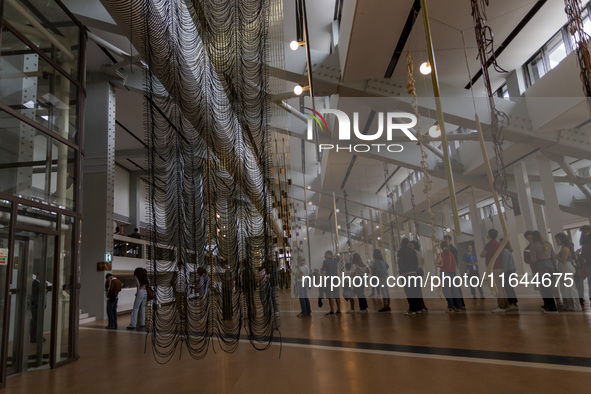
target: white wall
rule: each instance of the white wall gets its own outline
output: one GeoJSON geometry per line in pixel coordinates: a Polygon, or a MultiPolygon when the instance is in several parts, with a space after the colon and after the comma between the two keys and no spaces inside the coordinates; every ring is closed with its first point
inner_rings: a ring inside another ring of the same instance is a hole
{"type": "Polygon", "coordinates": [[[125,170],[121,168],[116,166],[115,169],[115,182],[114,205],[114,213],[127,217],[130,217],[130,174],[125,170]]]}

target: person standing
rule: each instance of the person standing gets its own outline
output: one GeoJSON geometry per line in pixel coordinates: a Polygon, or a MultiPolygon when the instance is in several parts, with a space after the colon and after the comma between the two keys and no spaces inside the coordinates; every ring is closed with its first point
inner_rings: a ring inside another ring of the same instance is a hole
{"type": "Polygon", "coordinates": [[[309,268],[305,263],[305,259],[300,257],[297,261],[298,261],[298,275],[297,280],[301,312],[297,317],[306,317],[311,315],[311,309],[310,302],[308,296],[308,280],[311,281],[310,273],[309,268]],[[305,285],[303,278],[305,275],[308,279],[305,285]]]}
{"type": "Polygon", "coordinates": [[[404,314],[407,316],[416,314],[422,310],[422,301],[417,294],[417,283],[411,283],[411,278],[417,277],[418,265],[418,260],[416,252],[409,246],[410,240],[407,238],[403,238],[401,242],[401,247],[398,251],[397,259],[399,275],[406,278],[404,289],[406,295],[409,308],[404,314]]]}
{"type": "Polygon", "coordinates": [[[475,276],[478,278],[480,278],[477,256],[473,252],[472,246],[468,245],[462,258],[463,262],[470,286],[470,290],[473,298],[476,299],[476,293],[475,289],[478,288],[480,294],[480,298],[483,299],[485,298],[483,291],[482,286],[472,286],[470,281],[471,277],[475,276]]]}
{"type": "Polygon", "coordinates": [[[462,301],[458,287],[454,286],[453,281],[456,275],[456,263],[454,255],[450,252],[448,241],[442,241],[440,245],[442,250],[441,257],[442,264],[440,268],[441,278],[443,282],[442,288],[443,294],[447,302],[447,310],[449,313],[465,311],[465,307],[462,301]]]}
{"type": "Polygon", "coordinates": [[[134,304],[131,316],[130,324],[126,329],[136,329],[138,321],[138,313],[139,315],[139,328],[145,327],[145,307],[147,300],[147,287],[149,286],[149,282],[146,269],[139,267],[134,270],[134,278],[136,285],[137,290],[135,296],[134,304]]]}
{"type": "Polygon", "coordinates": [[[139,230],[138,228],[134,228],[134,232],[133,233],[129,235],[129,237],[137,239],[141,239],[141,234],[140,236],[139,230]]]}
{"type": "Polygon", "coordinates": [[[560,248],[559,252],[557,255],[557,271],[563,275],[560,281],[560,288],[563,298],[563,306],[566,311],[582,311],[578,292],[574,283],[575,269],[573,261],[575,255],[574,246],[570,238],[565,233],[559,233],[555,235],[555,239],[560,248]],[[570,281],[567,278],[573,279],[570,281]]]}
{"type": "Polygon", "coordinates": [[[177,270],[173,278],[173,285],[175,293],[175,303],[181,322],[186,321],[187,299],[188,281],[187,274],[184,262],[178,260],[177,265],[177,270]]]}
{"type": "MultiPolygon", "coordinates": [[[[492,285],[497,287],[497,307],[490,312],[495,313],[500,313],[505,312],[510,308],[507,300],[507,296],[504,288],[501,284],[501,276],[503,273],[503,268],[501,263],[500,254],[499,254],[493,264],[492,271],[494,275],[494,279],[495,283],[492,285]]],[[[487,233],[487,238],[488,242],[485,246],[483,251],[479,255],[485,258],[485,266],[487,270],[492,259],[500,245],[496,239],[498,235],[498,231],[492,227],[487,233]]]]}
{"type": "Polygon", "coordinates": [[[387,312],[391,311],[390,304],[390,298],[388,286],[387,282],[388,274],[388,265],[385,261],[381,252],[379,249],[375,249],[373,253],[375,276],[379,277],[379,285],[381,289],[383,297],[383,307],[377,311],[380,312],[387,312]]]}
{"type": "MultiPolygon", "coordinates": [[[[321,270],[323,276],[333,277],[331,276],[339,276],[339,257],[333,257],[333,252],[329,250],[325,252],[325,258],[321,270]]],[[[340,305],[340,289],[338,288],[331,290],[328,286],[325,290],[325,294],[329,301],[330,311],[324,315],[330,317],[341,314],[340,305]],[[335,305],[336,307],[336,313],[335,310],[335,305]]],[[[328,283],[332,282],[329,278],[328,283]]]]}
{"type": "Polygon", "coordinates": [[[121,281],[119,280],[110,273],[107,273],[105,279],[106,279],[105,284],[106,297],[107,297],[106,307],[108,319],[108,326],[105,327],[108,329],[117,329],[117,313],[118,295],[121,290],[122,286],[121,281]]]}
{"type": "MultiPolygon", "coordinates": [[[[556,256],[551,246],[548,242],[543,242],[540,231],[532,231],[532,243],[530,249],[530,258],[535,274],[538,274],[540,283],[542,283],[542,278],[546,275],[553,275],[556,269],[556,256]]],[[[558,313],[555,300],[553,296],[551,286],[545,286],[542,284],[539,288],[544,304],[542,308],[544,313],[558,313]]]]}
{"type": "MultiPolygon", "coordinates": [[[[413,240],[409,242],[409,247],[414,250],[417,256],[418,262],[418,266],[417,275],[424,278],[425,267],[424,262],[424,258],[420,250],[420,244],[417,240],[413,240]]],[[[420,313],[427,313],[428,309],[425,305],[421,287],[417,287],[417,293],[420,297],[421,309],[420,313]]]]}
{"type": "MultiPolygon", "coordinates": [[[[354,272],[353,278],[358,277],[362,277],[370,272],[369,268],[364,264],[361,257],[357,252],[353,254],[352,262],[355,269],[354,272]]],[[[353,286],[353,291],[355,295],[358,299],[360,311],[363,313],[368,312],[368,306],[367,301],[365,297],[365,290],[362,284],[361,286],[353,286]]]]}
{"type": "MultiPolygon", "coordinates": [[[[591,226],[587,225],[583,225],[579,229],[581,233],[579,243],[581,247],[580,253],[581,259],[582,282],[586,277],[587,281],[589,290],[589,299],[591,302],[591,226]]],[[[580,296],[584,301],[584,294],[580,294],[580,296]]]]}
{"type": "Polygon", "coordinates": [[[508,311],[518,311],[519,309],[517,304],[518,302],[514,288],[511,284],[512,283],[509,279],[516,271],[513,254],[513,250],[511,246],[509,240],[505,246],[500,255],[501,263],[504,274],[504,281],[505,287],[504,289],[507,296],[508,307],[508,311]]]}

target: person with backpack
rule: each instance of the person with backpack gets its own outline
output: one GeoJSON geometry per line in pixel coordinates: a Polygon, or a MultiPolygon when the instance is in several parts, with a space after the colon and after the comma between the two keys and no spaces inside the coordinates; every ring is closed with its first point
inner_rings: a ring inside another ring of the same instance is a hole
{"type": "Polygon", "coordinates": [[[374,263],[375,276],[379,277],[379,285],[382,290],[383,298],[383,307],[377,311],[380,312],[387,312],[391,311],[390,305],[390,301],[389,290],[387,285],[388,271],[389,266],[384,260],[381,252],[379,249],[375,249],[373,253],[374,263]]]}
{"type": "Polygon", "coordinates": [[[122,288],[122,284],[120,280],[115,277],[110,273],[106,274],[105,288],[107,300],[106,308],[107,312],[108,320],[108,326],[105,327],[108,329],[117,329],[117,311],[118,295],[122,288]]]}

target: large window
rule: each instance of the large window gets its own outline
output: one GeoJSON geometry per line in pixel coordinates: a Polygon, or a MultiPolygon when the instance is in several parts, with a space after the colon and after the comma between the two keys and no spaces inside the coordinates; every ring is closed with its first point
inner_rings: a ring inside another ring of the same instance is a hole
{"type": "MultiPolygon", "coordinates": [[[[526,75],[526,81],[529,87],[534,83],[555,67],[573,51],[576,46],[575,40],[580,40],[580,38],[572,36],[568,24],[564,26],[536,53],[530,59],[523,67],[526,75]]],[[[583,29],[587,34],[591,34],[591,25],[590,12],[591,2],[583,7],[583,29]]]]}

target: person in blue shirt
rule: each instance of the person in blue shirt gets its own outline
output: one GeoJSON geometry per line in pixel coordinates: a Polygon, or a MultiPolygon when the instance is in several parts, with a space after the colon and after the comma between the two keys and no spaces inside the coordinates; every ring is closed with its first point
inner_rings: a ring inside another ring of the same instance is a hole
{"type": "MultiPolygon", "coordinates": [[[[463,258],[463,263],[465,267],[465,272],[469,278],[474,276],[479,277],[478,263],[476,255],[473,253],[471,244],[466,247],[465,255],[464,253],[463,258]]],[[[470,286],[470,290],[473,298],[477,299],[475,289],[478,286],[470,286]]],[[[485,299],[482,287],[478,287],[481,299],[485,299]]],[[[468,278],[469,283],[470,282],[468,278]]]]}

